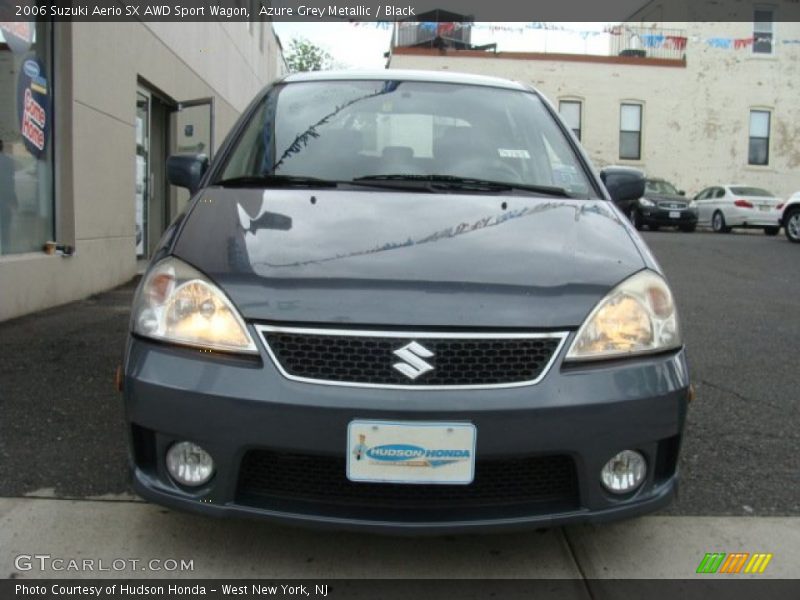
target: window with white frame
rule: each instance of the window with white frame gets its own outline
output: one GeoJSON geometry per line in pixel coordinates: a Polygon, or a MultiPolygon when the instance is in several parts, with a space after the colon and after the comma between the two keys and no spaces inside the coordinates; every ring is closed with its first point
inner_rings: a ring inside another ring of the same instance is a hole
{"type": "Polygon", "coordinates": [[[773,8],[767,7],[755,7],[754,12],[753,35],[753,53],[758,54],[772,54],[774,45],[774,24],[775,12],[773,8]]]}
{"type": "Polygon", "coordinates": [[[749,135],[748,164],[755,165],[768,165],[769,161],[770,124],[771,116],[770,111],[766,110],[750,110],[749,135]]]}
{"type": "Polygon", "coordinates": [[[620,121],[619,158],[630,160],[641,160],[642,104],[624,103],[621,104],[620,121]]]}
{"type": "Polygon", "coordinates": [[[561,100],[559,103],[559,112],[561,117],[568,128],[572,130],[578,140],[581,140],[582,128],[582,105],[581,101],[575,100],[561,100]]]}

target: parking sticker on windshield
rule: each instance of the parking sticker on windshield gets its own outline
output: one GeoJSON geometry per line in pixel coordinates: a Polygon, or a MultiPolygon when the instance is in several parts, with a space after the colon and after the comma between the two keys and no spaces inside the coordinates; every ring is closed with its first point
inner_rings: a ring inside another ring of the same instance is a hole
{"type": "Polygon", "coordinates": [[[512,149],[498,148],[498,153],[501,157],[506,158],[515,158],[530,159],[529,151],[522,149],[512,149]]]}

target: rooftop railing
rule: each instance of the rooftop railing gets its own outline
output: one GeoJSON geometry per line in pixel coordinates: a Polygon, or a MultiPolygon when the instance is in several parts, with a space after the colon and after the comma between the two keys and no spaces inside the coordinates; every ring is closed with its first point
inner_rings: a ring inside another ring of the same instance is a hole
{"type": "Polygon", "coordinates": [[[643,27],[636,27],[623,24],[609,28],[609,54],[613,56],[636,56],[640,57],[681,60],[685,57],[687,41],[686,32],[680,29],[670,29],[643,27]]]}

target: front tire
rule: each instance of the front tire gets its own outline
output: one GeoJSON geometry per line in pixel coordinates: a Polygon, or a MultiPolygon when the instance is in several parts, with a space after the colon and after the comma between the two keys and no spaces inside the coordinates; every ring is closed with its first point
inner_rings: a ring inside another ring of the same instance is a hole
{"type": "Polygon", "coordinates": [[[726,226],[725,218],[721,211],[716,211],[712,217],[712,228],[714,232],[719,233],[729,233],[731,230],[731,228],[726,226]]]}
{"type": "Polygon", "coordinates": [[[641,231],[644,227],[643,220],[639,212],[636,208],[631,208],[631,220],[636,230],[641,231]]]}
{"type": "Polygon", "coordinates": [[[779,233],[780,227],[765,227],[764,230],[765,235],[770,236],[775,236],[779,233]]]}
{"type": "Polygon", "coordinates": [[[784,224],[785,234],[788,240],[794,243],[800,243],[800,206],[787,212],[784,219],[784,224]]]}

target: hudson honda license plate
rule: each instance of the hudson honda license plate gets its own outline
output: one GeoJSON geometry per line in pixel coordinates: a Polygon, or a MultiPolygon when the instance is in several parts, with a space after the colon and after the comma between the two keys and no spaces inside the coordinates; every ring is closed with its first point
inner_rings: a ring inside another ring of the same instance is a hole
{"type": "Polygon", "coordinates": [[[347,465],[346,476],[350,481],[410,484],[470,484],[474,477],[476,428],[472,423],[454,422],[396,422],[361,420],[353,420],[348,427],[347,465]]]}
{"type": "Polygon", "coordinates": [[[670,211],[669,214],[669,218],[675,219],[679,219],[681,217],[681,213],[678,211],[670,211]]]}

